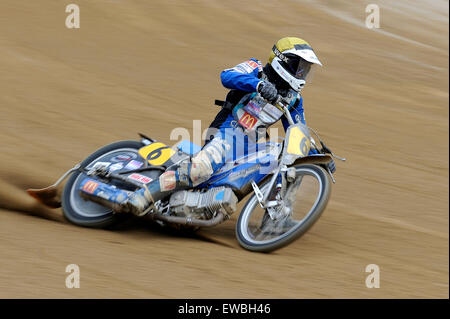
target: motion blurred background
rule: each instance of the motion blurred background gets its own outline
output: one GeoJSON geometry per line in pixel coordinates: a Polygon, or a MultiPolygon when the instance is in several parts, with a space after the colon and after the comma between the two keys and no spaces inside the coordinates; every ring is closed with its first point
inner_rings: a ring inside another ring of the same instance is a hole
{"type": "Polygon", "coordinates": [[[303,298],[448,298],[449,268],[448,164],[449,120],[448,65],[449,3],[441,0],[403,1],[315,1],[123,0],[24,1],[1,0],[0,8],[0,297],[5,298],[303,298]],[[199,119],[205,129],[218,110],[213,101],[224,97],[227,91],[220,83],[220,71],[253,57],[266,62],[273,44],[283,36],[297,36],[309,41],[325,66],[316,70],[314,80],[303,92],[307,123],[318,130],[335,153],[348,158],[347,164],[339,164],[330,202],[323,216],[307,234],[291,245],[271,254],[251,253],[240,248],[234,234],[236,215],[227,223],[185,237],[137,222],[117,231],[87,229],[74,226],[64,221],[60,210],[51,211],[37,205],[23,190],[30,187],[43,187],[52,183],[64,172],[101,146],[118,140],[135,139],[139,131],[170,144],[170,131],[177,126],[192,129],[192,120],[199,119]],[[81,289],[65,288],[66,265],[79,264],[81,275],[81,289]],[[81,29],[66,29],[66,5],[72,2],[80,7],[81,29]],[[365,268],[369,263],[380,266],[381,284],[380,289],[367,289],[365,268]],[[380,5],[380,29],[367,29],[365,7],[371,3],[380,5]]]}

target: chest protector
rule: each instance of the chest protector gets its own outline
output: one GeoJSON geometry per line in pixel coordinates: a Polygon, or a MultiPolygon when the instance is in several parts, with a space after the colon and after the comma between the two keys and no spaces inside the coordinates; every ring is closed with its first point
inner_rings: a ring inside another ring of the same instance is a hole
{"type": "MultiPolygon", "coordinates": [[[[283,112],[275,106],[269,103],[257,93],[250,93],[245,95],[233,109],[232,113],[234,118],[247,134],[253,132],[259,128],[266,128],[275,123],[283,116],[283,112]]],[[[292,105],[297,98],[297,94],[289,94],[291,100],[289,104],[292,105]]]]}

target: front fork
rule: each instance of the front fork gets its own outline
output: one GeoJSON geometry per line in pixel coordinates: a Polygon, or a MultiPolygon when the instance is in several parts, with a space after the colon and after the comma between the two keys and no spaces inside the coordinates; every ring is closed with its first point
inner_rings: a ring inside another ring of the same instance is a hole
{"type": "Polygon", "coordinates": [[[264,209],[265,209],[279,205],[283,199],[282,198],[281,194],[284,194],[288,183],[291,183],[295,180],[296,174],[295,168],[291,167],[289,168],[285,165],[279,165],[271,177],[267,191],[263,194],[256,183],[253,180],[251,184],[260,205],[264,209]],[[276,191],[276,195],[274,198],[270,198],[274,193],[276,191]]]}

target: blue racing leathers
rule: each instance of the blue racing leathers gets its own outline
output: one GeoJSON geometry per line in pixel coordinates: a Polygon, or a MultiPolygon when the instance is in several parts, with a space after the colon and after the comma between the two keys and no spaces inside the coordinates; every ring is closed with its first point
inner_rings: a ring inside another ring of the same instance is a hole
{"type": "MultiPolygon", "coordinates": [[[[247,92],[256,92],[257,85],[261,81],[262,69],[262,65],[260,61],[253,58],[241,63],[232,68],[226,69],[221,72],[221,80],[224,87],[231,89],[247,92]]],[[[306,125],[304,116],[303,99],[299,93],[296,101],[294,101],[295,107],[291,109],[291,115],[295,122],[299,121],[306,125]]],[[[287,121],[283,116],[282,121],[285,131],[289,125],[287,121]]]]}
{"type": "Polygon", "coordinates": [[[247,92],[255,92],[258,84],[261,80],[262,65],[261,62],[255,59],[251,59],[241,63],[232,68],[223,70],[221,73],[221,79],[223,86],[229,89],[235,89],[247,92]]]}
{"type": "MultiPolygon", "coordinates": [[[[258,84],[262,81],[263,75],[263,69],[260,61],[252,58],[235,66],[235,67],[223,70],[220,75],[223,86],[231,90],[242,92],[241,97],[245,94],[251,92],[256,92],[258,84]]],[[[231,145],[236,144],[239,136],[243,138],[244,147],[233,147],[234,151],[227,155],[226,160],[234,160],[238,157],[245,155],[253,149],[254,143],[249,142],[249,138],[242,133],[242,129],[238,126],[236,126],[236,122],[231,112],[222,109],[211,125],[219,131],[213,137],[220,136],[220,138],[225,140],[231,145]],[[246,153],[242,154],[235,150],[243,149],[246,153]]],[[[296,92],[297,97],[292,99],[290,110],[291,115],[294,121],[306,124],[304,114],[303,103],[303,99],[301,95],[296,92]]],[[[282,117],[282,123],[285,130],[289,127],[287,119],[282,117]]],[[[315,151],[310,152],[315,154],[315,151]]]]}
{"type": "MultiPolygon", "coordinates": [[[[260,60],[250,59],[220,73],[223,86],[231,90],[227,96],[228,107],[223,107],[209,127],[213,129],[213,134],[208,134],[207,138],[208,142],[203,146],[202,150],[191,157],[186,158],[173,167],[168,168],[163,174],[143,188],[129,195],[126,201],[113,201],[120,205],[128,205],[130,211],[139,215],[147,209],[148,205],[174,192],[179,189],[195,187],[205,182],[227,162],[231,162],[241,157],[258,151],[258,148],[265,149],[266,143],[258,143],[258,137],[250,136],[241,125],[235,119],[231,110],[248,93],[256,92],[258,84],[266,79],[260,60]]],[[[290,112],[294,121],[305,123],[302,96],[296,92],[290,90],[290,112]]],[[[283,116],[282,123],[285,130],[290,126],[283,116]]]]}

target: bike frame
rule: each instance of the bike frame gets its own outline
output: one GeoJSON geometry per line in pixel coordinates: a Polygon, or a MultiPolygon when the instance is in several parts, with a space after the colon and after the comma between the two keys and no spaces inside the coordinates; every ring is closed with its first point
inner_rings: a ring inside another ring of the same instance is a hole
{"type": "MultiPolygon", "coordinates": [[[[226,164],[225,168],[218,171],[207,181],[195,188],[200,189],[223,186],[232,188],[239,200],[243,198],[252,191],[254,191],[261,206],[264,208],[275,206],[277,202],[267,200],[277,181],[278,177],[288,171],[288,166],[297,165],[303,162],[322,164],[327,163],[332,160],[329,155],[319,154],[312,156],[308,156],[309,146],[306,154],[301,155],[289,154],[286,146],[290,140],[285,140],[281,143],[267,142],[266,146],[276,151],[262,153],[261,157],[256,157],[256,162],[251,163],[245,159],[250,158],[255,161],[255,154],[250,154],[245,157],[236,160],[231,164],[226,164]],[[260,191],[259,186],[267,180],[269,178],[269,186],[264,194],[260,191]],[[260,168],[264,166],[267,173],[262,173],[260,168]],[[235,179],[234,176],[241,176],[235,179]]],[[[298,126],[305,132],[309,129],[303,124],[294,122],[286,105],[280,100],[274,105],[284,112],[284,115],[290,125],[286,132],[291,128],[298,126]]],[[[311,138],[307,132],[305,135],[311,142],[311,138]]],[[[286,139],[290,138],[287,133],[286,139]]],[[[283,183],[285,179],[282,179],[283,183]]]]}

